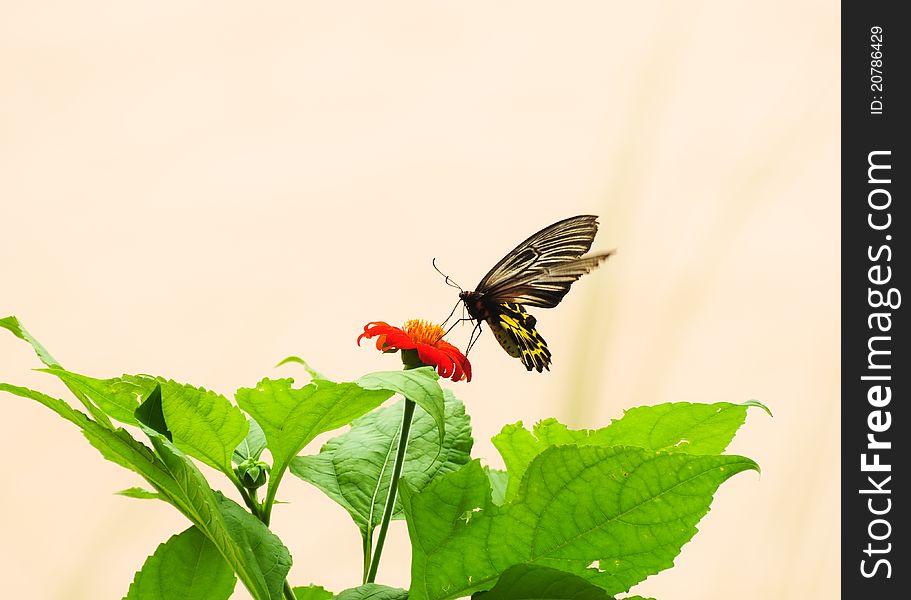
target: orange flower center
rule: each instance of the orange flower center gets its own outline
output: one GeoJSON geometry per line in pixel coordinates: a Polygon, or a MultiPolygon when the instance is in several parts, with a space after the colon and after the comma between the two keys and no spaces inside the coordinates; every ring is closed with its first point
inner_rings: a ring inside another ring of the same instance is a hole
{"type": "Polygon", "coordinates": [[[439,325],[418,319],[413,319],[405,322],[403,328],[406,334],[416,343],[434,345],[441,340],[446,331],[439,325]]]}

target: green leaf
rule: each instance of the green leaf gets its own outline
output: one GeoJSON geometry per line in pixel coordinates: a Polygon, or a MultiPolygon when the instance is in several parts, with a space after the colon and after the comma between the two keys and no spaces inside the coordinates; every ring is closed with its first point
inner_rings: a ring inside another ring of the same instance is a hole
{"type": "Polygon", "coordinates": [[[81,427],[85,424],[89,423],[94,425],[98,425],[84,414],[74,409],[62,400],[54,398],[38,391],[23,387],[0,382],[0,391],[2,391],[25,398],[35,400],[53,411],[63,418],[81,427]]]}
{"type": "Polygon", "coordinates": [[[233,474],[232,459],[234,450],[245,438],[248,432],[248,423],[242,412],[223,396],[214,392],[188,385],[180,384],[170,380],[161,382],[162,406],[166,423],[173,436],[174,443],[179,449],[230,476],[233,474]]]}
{"type": "Polygon", "coordinates": [[[488,477],[476,461],[431,483],[420,493],[414,493],[403,482],[401,492],[413,548],[411,600],[455,598],[491,587],[508,568],[517,565],[542,566],[572,573],[614,594],[624,592],[648,576],[671,566],[682,545],[696,533],[695,525],[708,510],[717,487],[735,473],[759,467],[751,460],[737,456],[697,456],[681,453],[659,453],[639,448],[564,445],[550,448],[531,461],[515,499],[500,507],[491,503],[488,477]],[[600,569],[588,568],[598,560],[600,569]]]}
{"type": "Polygon", "coordinates": [[[340,592],[337,596],[320,586],[315,585],[294,588],[294,596],[296,600],[329,600],[333,598],[340,600],[405,600],[408,596],[408,591],[374,583],[368,583],[363,585],[340,592]]]}
{"type": "Polygon", "coordinates": [[[194,526],[160,544],[154,554],[148,557],[141,570],[136,573],[125,600],[227,600],[233,592],[236,580],[231,568],[212,543],[194,526]]]}
{"type": "Polygon", "coordinates": [[[496,505],[500,505],[504,504],[508,482],[508,472],[484,466],[484,470],[488,477],[491,492],[492,502],[496,505]]]}
{"type": "Polygon", "coordinates": [[[222,395],[200,388],[146,375],[126,375],[116,378],[102,380],[55,368],[45,370],[86,395],[96,404],[118,421],[135,425],[141,422],[159,432],[171,432],[168,436],[182,451],[231,476],[231,459],[234,450],[247,434],[247,424],[244,415],[222,395]]]}
{"type": "MultiPolygon", "coordinates": [[[[20,339],[28,343],[32,348],[42,363],[52,368],[60,366],[59,362],[23,327],[15,316],[11,316],[0,319],[0,327],[6,329],[20,339]]],[[[97,422],[112,430],[113,425],[105,414],[84,395],[79,390],[74,388],[67,384],[67,386],[74,395],[92,416],[97,422]]]]}
{"type": "Polygon", "coordinates": [[[0,328],[6,329],[20,339],[28,343],[33,349],[41,362],[50,367],[59,366],[59,364],[49,352],[22,326],[17,317],[13,316],[9,316],[4,318],[0,319],[0,328]]]}
{"type": "Polygon", "coordinates": [[[445,434],[445,403],[443,393],[438,381],[439,377],[433,367],[422,367],[420,368],[398,371],[375,372],[361,377],[357,382],[362,388],[374,390],[386,390],[397,393],[414,402],[421,407],[434,419],[439,431],[439,444],[443,442],[445,434]]]}
{"type": "Polygon", "coordinates": [[[61,367],[40,370],[56,376],[72,390],[77,390],[88,398],[108,415],[119,422],[138,426],[136,411],[144,399],[148,397],[159,383],[154,377],[143,375],[125,375],[115,378],[102,380],[65,370],[61,367]]]}
{"type": "Polygon", "coordinates": [[[305,360],[297,356],[288,356],[277,364],[276,367],[282,366],[286,364],[300,364],[313,380],[327,380],[329,379],[315,369],[305,360]]]}
{"type": "Polygon", "coordinates": [[[375,408],[392,395],[389,391],[369,391],[353,383],[336,383],[320,380],[315,381],[301,388],[292,388],[293,379],[264,379],[254,388],[240,388],[236,394],[238,405],[255,418],[263,431],[276,466],[281,463],[285,464],[319,434],[341,427],[375,408]]]}
{"type": "Polygon", "coordinates": [[[554,419],[547,419],[535,425],[533,433],[524,428],[521,422],[507,426],[491,440],[502,456],[510,474],[506,496],[507,501],[514,498],[525,470],[530,462],[547,448],[558,445],[634,446],[651,450],[706,455],[721,454],[745,420],[747,409],[751,406],[765,407],[753,400],[744,404],[718,403],[712,404],[670,403],[633,408],[626,411],[621,419],[614,420],[606,427],[594,430],[571,430],[554,419]]]}
{"type": "Polygon", "coordinates": [[[311,585],[311,586],[292,588],[295,595],[295,600],[330,600],[334,597],[333,593],[320,586],[311,585]]]}
{"type": "Polygon", "coordinates": [[[256,420],[251,418],[249,421],[249,428],[247,436],[244,439],[235,449],[233,453],[232,460],[236,465],[248,460],[257,461],[267,446],[265,435],[261,427],[256,420]]]}
{"type": "Polygon", "coordinates": [[[65,419],[80,427],[88,440],[107,459],[139,474],[160,494],[161,498],[177,508],[212,541],[256,600],[277,600],[281,599],[283,582],[291,563],[290,555],[279,539],[261,522],[234,502],[211,490],[207,482],[191,460],[160,434],[148,428],[144,428],[155,449],[155,453],[122,429],[112,431],[91,420],[62,401],[33,390],[0,383],[0,390],[38,401],[65,419]]]}
{"type": "Polygon", "coordinates": [[[336,596],[336,600],[406,600],[408,597],[408,591],[403,589],[390,587],[373,583],[369,583],[357,587],[348,589],[341,592],[336,596]]]}
{"type": "Polygon", "coordinates": [[[475,600],[613,600],[613,598],[602,589],[575,575],[547,567],[528,565],[516,565],[503,572],[495,586],[489,591],[476,593],[471,597],[475,600]]]}
{"type": "Polygon", "coordinates": [[[163,410],[161,390],[161,386],[156,384],[153,390],[134,412],[136,420],[151,429],[165,436],[169,441],[173,441],[173,434],[169,431],[164,417],[163,410]]]}
{"type": "Polygon", "coordinates": [[[182,451],[231,476],[231,458],[235,449],[244,439],[247,433],[247,424],[243,414],[222,395],[200,388],[146,375],[129,375],[103,380],[56,368],[43,370],[56,376],[73,389],[78,390],[113,418],[121,422],[134,425],[142,423],[159,432],[171,432],[168,436],[182,451]]]}
{"type": "Polygon", "coordinates": [[[157,493],[149,491],[139,487],[132,487],[116,492],[116,494],[137,499],[161,499],[161,495],[157,493]]]}
{"type": "MultiPolygon", "coordinates": [[[[404,400],[393,405],[375,410],[353,422],[351,430],[327,442],[317,455],[298,456],[291,462],[291,473],[316,486],[347,510],[364,535],[380,524],[388,490],[401,428],[404,400]]],[[[422,409],[416,410],[412,423],[402,476],[408,480],[412,489],[420,490],[436,477],[456,470],[469,461],[472,444],[470,421],[461,402],[447,389],[445,409],[446,434],[442,448],[438,444],[435,420],[422,409]]],[[[398,502],[393,518],[402,518],[401,503],[398,502]]]]}
{"type": "Polygon", "coordinates": [[[354,383],[335,383],[318,379],[301,388],[292,388],[293,379],[264,379],[254,388],[242,388],[236,391],[237,404],[255,418],[264,432],[273,462],[265,504],[268,511],[271,507],[280,481],[291,459],[319,434],[344,426],[378,406],[393,394],[386,390],[370,391],[354,383]]]}
{"type": "Polygon", "coordinates": [[[689,403],[670,403],[632,408],[626,411],[621,419],[615,420],[603,430],[603,438],[593,442],[602,445],[632,445],[649,449],[705,455],[723,453],[746,418],[747,409],[752,406],[768,410],[758,402],[751,401],[742,404],[722,403],[705,404],[689,403]]]}

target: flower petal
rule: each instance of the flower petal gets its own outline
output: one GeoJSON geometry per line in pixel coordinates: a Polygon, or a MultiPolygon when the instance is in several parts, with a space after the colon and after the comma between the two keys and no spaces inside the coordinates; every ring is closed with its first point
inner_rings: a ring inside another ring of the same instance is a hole
{"type": "Polygon", "coordinates": [[[452,361],[444,354],[439,350],[428,344],[418,344],[416,347],[420,361],[426,365],[436,366],[441,377],[448,377],[452,366],[452,361]]]}
{"type": "Polygon", "coordinates": [[[403,350],[408,349],[414,349],[417,345],[408,335],[399,329],[394,329],[396,330],[386,335],[386,345],[387,349],[403,350]]]}
{"type": "Polygon", "coordinates": [[[397,328],[391,326],[384,322],[371,322],[364,326],[364,331],[357,339],[357,344],[360,345],[361,340],[364,338],[370,339],[375,336],[381,335],[397,328]]]}
{"type": "Polygon", "coordinates": [[[458,348],[444,341],[439,341],[436,347],[454,362],[454,371],[452,377],[453,381],[458,381],[465,377],[469,382],[471,378],[471,368],[470,363],[467,358],[461,352],[458,348]]]}

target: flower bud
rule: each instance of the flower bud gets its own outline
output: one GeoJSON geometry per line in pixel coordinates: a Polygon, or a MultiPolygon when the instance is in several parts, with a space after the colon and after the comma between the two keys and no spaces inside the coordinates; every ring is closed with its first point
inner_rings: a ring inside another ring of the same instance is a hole
{"type": "Polygon", "coordinates": [[[247,459],[235,467],[235,472],[241,483],[246,489],[253,490],[262,486],[266,483],[270,470],[270,466],[266,463],[262,461],[251,459],[247,459]]]}

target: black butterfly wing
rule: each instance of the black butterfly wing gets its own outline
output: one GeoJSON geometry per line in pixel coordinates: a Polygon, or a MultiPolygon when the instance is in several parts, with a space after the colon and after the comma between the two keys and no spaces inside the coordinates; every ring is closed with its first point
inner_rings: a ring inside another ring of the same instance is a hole
{"type": "Polygon", "coordinates": [[[562,220],[542,229],[522,242],[499,261],[482,279],[476,287],[475,291],[487,293],[508,281],[532,271],[557,265],[580,257],[590,249],[598,227],[596,215],[581,215],[562,220]]]}

